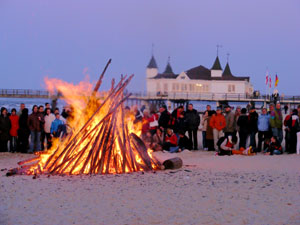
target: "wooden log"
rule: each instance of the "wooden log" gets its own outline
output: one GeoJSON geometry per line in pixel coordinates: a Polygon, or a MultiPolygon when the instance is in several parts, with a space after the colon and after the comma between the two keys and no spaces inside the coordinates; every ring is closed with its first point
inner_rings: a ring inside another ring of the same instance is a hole
{"type": "Polygon", "coordinates": [[[182,159],[178,157],[174,157],[176,158],[173,158],[166,160],[163,162],[163,167],[164,165],[165,169],[178,169],[182,167],[183,163],[182,159]]]}

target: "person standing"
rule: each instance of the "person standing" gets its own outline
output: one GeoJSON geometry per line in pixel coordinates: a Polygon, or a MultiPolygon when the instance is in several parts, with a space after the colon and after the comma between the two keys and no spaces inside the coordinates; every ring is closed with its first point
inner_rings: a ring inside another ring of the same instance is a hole
{"type": "Polygon", "coordinates": [[[50,132],[52,137],[57,138],[59,138],[61,134],[62,130],[62,125],[63,127],[64,123],[61,119],[60,121],[60,114],[58,113],[55,114],[55,119],[51,124],[50,132]]]}
{"type": "MultiPolygon", "coordinates": [[[[270,138],[269,130],[270,126],[269,121],[270,116],[267,113],[267,109],[263,107],[261,115],[259,115],[257,123],[258,131],[258,145],[257,152],[261,152],[262,142],[266,141],[265,140],[270,138]]],[[[266,149],[266,144],[264,144],[264,149],[266,149]]]]}
{"type": "Polygon", "coordinates": [[[152,135],[154,135],[156,132],[157,127],[158,129],[158,121],[159,117],[157,113],[156,114],[155,110],[151,110],[150,113],[150,117],[148,118],[149,124],[149,129],[152,135]]]}
{"type": "Polygon", "coordinates": [[[213,131],[214,147],[217,152],[217,148],[218,149],[217,143],[220,138],[220,137],[224,136],[223,130],[226,126],[226,120],[222,112],[220,107],[217,107],[216,114],[212,116],[212,117],[209,124],[212,127],[213,131]]]}
{"type": "Polygon", "coordinates": [[[242,148],[246,149],[246,144],[249,133],[249,121],[248,117],[246,113],[247,113],[247,109],[245,108],[244,107],[241,111],[241,116],[240,114],[239,118],[237,122],[238,127],[239,125],[239,136],[240,140],[239,144],[239,148],[244,147],[242,148]]]}
{"type": "Polygon", "coordinates": [[[253,150],[256,151],[256,134],[258,130],[257,126],[258,116],[257,112],[256,111],[255,107],[253,107],[250,109],[249,116],[249,124],[250,140],[250,146],[252,146],[253,150]]]}
{"type": "Polygon", "coordinates": [[[188,109],[185,114],[187,129],[189,137],[193,144],[193,148],[194,150],[198,150],[198,144],[197,137],[198,127],[200,124],[200,117],[197,111],[193,108],[193,104],[188,104],[188,109]]]}
{"type": "Polygon", "coordinates": [[[288,150],[286,147],[286,150],[289,154],[296,153],[297,143],[297,134],[299,131],[299,122],[298,111],[295,109],[294,109],[291,116],[289,117],[288,121],[286,121],[287,128],[289,132],[289,146],[288,150]]]}
{"type": "Polygon", "coordinates": [[[236,136],[235,121],[235,114],[231,111],[231,107],[228,105],[226,106],[225,107],[225,113],[226,127],[224,129],[225,137],[232,136],[236,136]]]}
{"type": "Polygon", "coordinates": [[[25,108],[25,104],[23,103],[20,104],[20,109],[17,113],[17,114],[20,118],[20,114],[21,115],[24,108],[25,108]]]}
{"type": "Polygon", "coordinates": [[[287,104],[285,104],[284,109],[286,115],[287,113],[289,108],[287,104]]]}
{"type": "Polygon", "coordinates": [[[166,131],[169,125],[170,118],[170,114],[167,110],[167,109],[166,105],[162,105],[159,110],[160,114],[158,121],[159,128],[161,128],[166,134],[166,131]]]}
{"type": "Polygon", "coordinates": [[[179,130],[180,130],[178,126],[180,116],[181,116],[183,112],[184,114],[184,107],[182,106],[180,106],[174,110],[171,115],[171,123],[169,123],[173,130],[175,134],[178,134],[179,130]]]}
{"type": "Polygon", "coordinates": [[[38,113],[40,118],[41,118],[40,122],[41,130],[41,150],[44,150],[44,142],[45,138],[44,125],[45,121],[44,120],[45,113],[44,115],[44,106],[42,105],[41,104],[38,108],[38,113]]]}
{"type": "Polygon", "coordinates": [[[22,111],[21,115],[19,118],[19,122],[18,139],[18,151],[20,151],[22,153],[27,153],[28,148],[29,146],[29,142],[30,130],[28,124],[28,109],[26,108],[25,107],[22,111]]]}
{"type": "Polygon", "coordinates": [[[280,145],[283,139],[283,133],[282,129],[283,125],[283,119],[281,110],[281,106],[279,102],[277,102],[276,107],[276,108],[270,106],[270,124],[272,131],[272,135],[276,137],[279,143],[280,145]]]}
{"type": "Polygon", "coordinates": [[[14,107],[11,111],[11,115],[9,117],[11,123],[10,136],[11,136],[10,141],[10,151],[12,152],[16,152],[17,150],[17,140],[18,136],[19,122],[19,117],[20,116],[16,115],[16,110],[14,107]]]}
{"type": "Polygon", "coordinates": [[[29,153],[33,153],[35,151],[40,151],[41,149],[41,145],[40,141],[41,135],[41,121],[42,119],[38,111],[38,106],[36,105],[34,105],[32,109],[32,114],[29,115],[28,120],[28,126],[30,130],[30,134],[31,138],[30,145],[29,153]]]}
{"type": "Polygon", "coordinates": [[[53,113],[51,113],[51,108],[46,108],[46,114],[44,118],[45,123],[44,124],[44,130],[47,141],[47,149],[50,149],[52,145],[51,137],[51,133],[50,131],[52,122],[55,120],[55,117],[53,113]]]}
{"type": "Polygon", "coordinates": [[[208,121],[208,117],[209,111],[206,110],[204,113],[204,115],[203,115],[201,124],[202,126],[202,145],[204,150],[208,150],[207,144],[206,141],[207,128],[208,124],[207,125],[208,121]]]}
{"type": "Polygon", "coordinates": [[[8,150],[8,142],[10,138],[10,134],[11,124],[10,120],[7,114],[8,113],[6,108],[4,107],[1,108],[0,123],[0,152],[7,152],[8,150]]]}

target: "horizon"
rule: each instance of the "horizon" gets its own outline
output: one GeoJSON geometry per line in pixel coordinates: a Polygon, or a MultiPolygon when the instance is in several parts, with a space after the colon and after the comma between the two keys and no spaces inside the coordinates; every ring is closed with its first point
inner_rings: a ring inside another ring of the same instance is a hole
{"type": "Polygon", "coordinates": [[[2,80],[0,88],[6,89],[45,89],[44,81],[45,77],[62,79],[68,82],[77,83],[89,76],[91,81],[96,81],[109,58],[113,60],[106,73],[103,84],[102,89],[109,89],[111,79],[119,79],[122,74],[136,74],[128,88],[132,92],[145,92],[146,80],[146,67],[153,53],[159,68],[159,72],[164,72],[169,57],[174,73],[178,74],[191,68],[201,65],[210,69],[217,55],[216,45],[222,45],[218,54],[223,70],[227,61],[227,53],[229,53],[229,65],[234,76],[249,76],[255,90],[259,90],[262,95],[266,92],[265,78],[267,69],[272,76],[273,90],[276,73],[279,79],[278,88],[279,94],[292,95],[300,95],[297,84],[300,80],[298,71],[300,46],[300,2],[293,0],[287,2],[266,0],[262,1],[240,2],[233,0],[229,0],[225,2],[214,0],[206,3],[195,1],[183,2],[176,0],[139,2],[138,0],[133,0],[129,3],[121,1],[107,2],[90,1],[85,4],[79,2],[69,1],[61,2],[57,0],[48,2],[4,0],[0,4],[0,64],[2,80]]]}

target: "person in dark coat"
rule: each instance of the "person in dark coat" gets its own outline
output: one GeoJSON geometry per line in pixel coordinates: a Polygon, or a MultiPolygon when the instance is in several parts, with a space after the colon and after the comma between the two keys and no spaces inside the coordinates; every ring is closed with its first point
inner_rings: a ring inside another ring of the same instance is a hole
{"type": "Polygon", "coordinates": [[[248,115],[249,121],[249,125],[250,141],[250,145],[256,152],[256,141],[255,136],[256,138],[256,134],[258,131],[257,123],[258,121],[258,115],[255,108],[253,106],[250,110],[249,117],[248,115]]]}
{"type": "Polygon", "coordinates": [[[166,129],[168,128],[170,119],[170,114],[167,110],[167,107],[164,105],[162,105],[159,110],[160,114],[160,116],[158,121],[159,127],[160,128],[166,133],[166,129]]]}
{"type": "Polygon", "coordinates": [[[194,150],[197,150],[198,148],[198,144],[197,137],[198,127],[200,123],[200,117],[197,111],[198,110],[193,109],[193,104],[189,104],[188,106],[188,110],[186,111],[185,116],[187,128],[188,134],[191,141],[192,141],[194,150]]]}
{"type": "Polygon", "coordinates": [[[28,120],[28,124],[30,131],[31,140],[30,143],[30,147],[29,152],[32,153],[35,151],[40,151],[41,149],[41,143],[40,139],[41,135],[41,123],[42,119],[40,114],[38,111],[38,106],[36,105],[34,105],[32,109],[32,114],[29,115],[28,120]]]}
{"type": "Polygon", "coordinates": [[[24,108],[20,116],[19,121],[18,139],[18,151],[20,151],[22,153],[27,153],[29,146],[29,141],[28,141],[30,133],[30,130],[27,123],[28,119],[28,109],[26,108],[24,108]]]}
{"type": "Polygon", "coordinates": [[[238,119],[237,124],[239,127],[239,136],[240,140],[239,144],[239,148],[244,147],[242,148],[246,149],[246,143],[249,133],[249,120],[247,114],[246,116],[247,110],[248,109],[244,108],[241,110],[241,114],[238,119]]]}
{"type": "Polygon", "coordinates": [[[171,126],[174,132],[174,133],[178,134],[179,130],[181,130],[181,127],[178,126],[185,126],[184,111],[184,107],[182,106],[180,106],[174,110],[171,115],[171,121],[169,122],[170,128],[171,126]]]}
{"type": "Polygon", "coordinates": [[[192,150],[193,146],[191,140],[185,135],[185,131],[180,130],[179,133],[179,141],[178,145],[179,147],[179,151],[181,151],[185,149],[192,150]]]}
{"type": "Polygon", "coordinates": [[[7,114],[8,114],[7,109],[3,107],[1,108],[0,123],[0,152],[7,152],[8,150],[8,142],[10,138],[10,134],[11,124],[10,120],[7,114]]]}
{"type": "Polygon", "coordinates": [[[46,135],[44,129],[45,120],[44,119],[45,114],[44,113],[44,106],[42,105],[41,104],[38,108],[39,117],[41,118],[40,122],[41,130],[41,135],[40,139],[41,143],[41,150],[44,150],[44,142],[46,135]]]}

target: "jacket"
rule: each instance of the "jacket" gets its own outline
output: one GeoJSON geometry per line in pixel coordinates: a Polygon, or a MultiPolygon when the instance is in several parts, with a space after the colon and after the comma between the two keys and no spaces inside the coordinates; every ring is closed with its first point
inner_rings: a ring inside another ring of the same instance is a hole
{"type": "Polygon", "coordinates": [[[212,118],[212,116],[209,116],[207,119],[206,134],[206,139],[209,140],[213,140],[213,128],[210,126],[210,122],[212,118]]]}
{"type": "Polygon", "coordinates": [[[158,121],[159,127],[168,128],[170,117],[170,113],[166,110],[162,112],[160,116],[158,121]]]}
{"type": "Polygon", "coordinates": [[[249,133],[249,120],[247,115],[243,114],[242,113],[239,117],[238,122],[237,120],[237,124],[239,127],[239,132],[244,133],[249,133]]]}
{"type": "Polygon", "coordinates": [[[202,131],[206,131],[207,130],[208,116],[203,115],[201,124],[202,126],[202,131]]]}
{"type": "Polygon", "coordinates": [[[45,115],[44,119],[45,121],[44,125],[44,129],[45,133],[51,133],[51,130],[50,132],[52,122],[55,120],[55,115],[51,113],[49,115],[45,115]]]}
{"type": "Polygon", "coordinates": [[[191,141],[188,137],[184,135],[184,136],[179,138],[179,142],[178,144],[179,148],[184,149],[186,149],[191,150],[193,145],[191,141]]]}
{"type": "Polygon", "coordinates": [[[279,110],[275,109],[275,110],[270,112],[270,124],[271,128],[276,128],[281,129],[283,124],[282,119],[282,115],[281,110],[279,110]]]}
{"type": "Polygon", "coordinates": [[[223,130],[226,126],[226,120],[223,114],[216,114],[214,115],[213,115],[210,121],[210,124],[209,124],[212,128],[213,129],[217,129],[219,131],[223,130]]]}
{"type": "Polygon", "coordinates": [[[258,131],[269,131],[270,124],[269,122],[270,116],[266,114],[265,115],[261,114],[258,118],[257,124],[258,128],[258,131]]]}
{"type": "Polygon", "coordinates": [[[40,132],[41,130],[41,123],[39,119],[40,115],[39,113],[33,113],[29,115],[28,120],[28,126],[31,132],[32,131],[36,131],[40,132]]]}
{"type": "Polygon", "coordinates": [[[200,124],[200,117],[197,111],[198,110],[192,109],[194,110],[187,110],[185,114],[185,118],[187,127],[187,129],[193,130],[198,129],[198,127],[200,124]]]}
{"type": "Polygon", "coordinates": [[[224,132],[234,132],[236,130],[235,125],[235,115],[234,113],[230,111],[231,112],[226,112],[225,116],[226,126],[224,129],[224,132]]]}
{"type": "Polygon", "coordinates": [[[51,126],[50,133],[53,134],[57,132],[58,132],[59,126],[64,124],[62,120],[58,119],[55,119],[51,124],[51,126]]]}
{"type": "Polygon", "coordinates": [[[10,134],[11,124],[10,120],[8,116],[4,117],[3,115],[0,115],[0,140],[2,141],[6,141],[10,139],[10,134]]]}
{"type": "Polygon", "coordinates": [[[13,138],[14,137],[18,136],[19,122],[19,116],[15,115],[13,115],[9,116],[9,117],[11,124],[10,134],[13,138]]]}
{"type": "Polygon", "coordinates": [[[173,133],[170,137],[168,134],[165,136],[165,142],[169,142],[168,141],[172,144],[176,146],[179,144],[177,143],[178,139],[177,136],[173,133]]]}
{"type": "Polygon", "coordinates": [[[258,115],[256,111],[249,113],[249,117],[248,115],[249,121],[249,130],[252,132],[257,132],[258,130],[257,123],[258,119],[258,115]]]}

